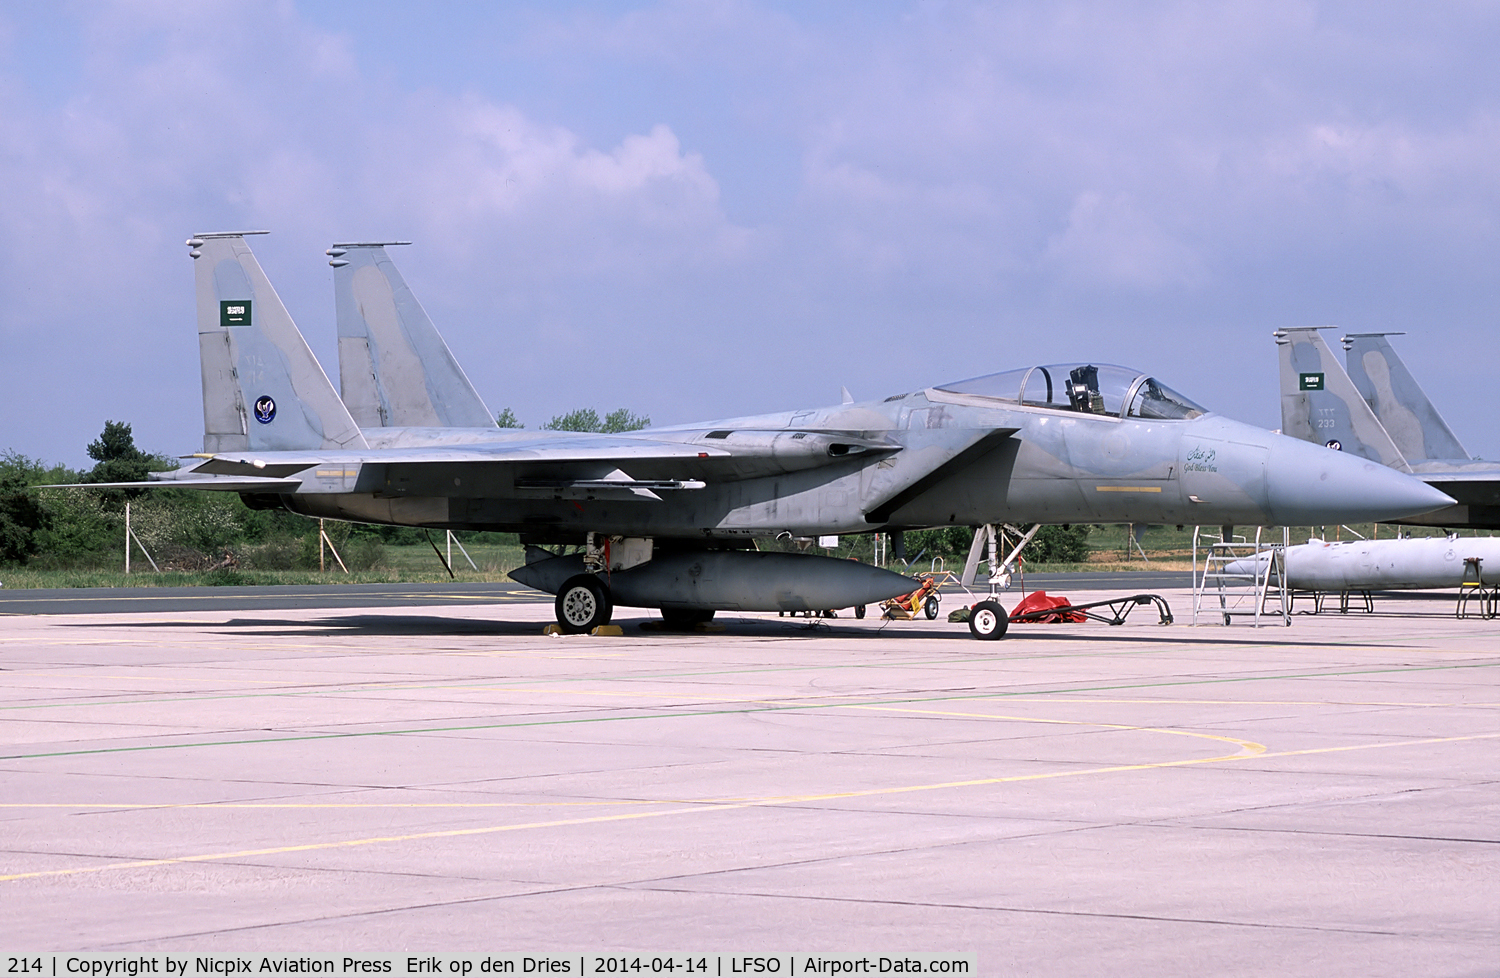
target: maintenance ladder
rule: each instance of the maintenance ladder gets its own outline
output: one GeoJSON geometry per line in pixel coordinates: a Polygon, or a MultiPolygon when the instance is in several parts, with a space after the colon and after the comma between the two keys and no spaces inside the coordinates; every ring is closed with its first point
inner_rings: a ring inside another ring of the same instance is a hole
{"type": "Polygon", "coordinates": [[[1291,593],[1284,585],[1285,553],[1289,543],[1289,528],[1282,528],[1280,543],[1264,538],[1265,528],[1257,527],[1253,541],[1243,536],[1214,539],[1201,527],[1195,527],[1193,553],[1194,592],[1193,599],[1193,623],[1198,625],[1200,613],[1210,619],[1217,617],[1227,626],[1236,617],[1249,617],[1256,628],[1264,619],[1279,619],[1283,625],[1291,625],[1291,593]],[[1252,569],[1249,573],[1228,570],[1237,561],[1245,561],[1252,569]]]}

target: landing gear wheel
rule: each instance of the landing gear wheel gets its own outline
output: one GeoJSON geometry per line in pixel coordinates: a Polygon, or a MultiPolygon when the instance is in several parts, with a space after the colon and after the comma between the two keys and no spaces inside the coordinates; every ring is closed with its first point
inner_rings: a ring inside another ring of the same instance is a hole
{"type": "Polygon", "coordinates": [[[863,619],[866,615],[866,605],[859,605],[854,607],[853,612],[856,619],[863,619]]]}
{"type": "Polygon", "coordinates": [[[934,620],[938,617],[939,611],[939,600],[934,596],[928,596],[923,605],[925,616],[928,620],[934,620]]]}
{"type": "Polygon", "coordinates": [[[1004,636],[1008,627],[1008,616],[1000,604],[991,600],[983,600],[973,606],[969,618],[969,629],[975,638],[983,640],[998,640],[1004,636]]]}
{"type": "Polygon", "coordinates": [[[567,580],[557,594],[555,604],[556,619],[563,632],[570,634],[581,634],[608,623],[612,617],[613,606],[607,588],[595,575],[581,574],[567,580]]]}

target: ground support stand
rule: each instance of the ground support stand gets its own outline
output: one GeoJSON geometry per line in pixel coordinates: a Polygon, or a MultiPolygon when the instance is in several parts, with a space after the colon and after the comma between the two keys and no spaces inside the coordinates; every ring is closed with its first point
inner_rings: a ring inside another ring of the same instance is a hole
{"type": "Polygon", "coordinates": [[[1456,617],[1461,619],[1475,617],[1483,619],[1494,619],[1500,612],[1500,587],[1488,588],[1482,585],[1477,586],[1465,584],[1459,589],[1456,617]],[[1470,603],[1477,604],[1477,611],[1470,611],[1470,603]]]}
{"type": "Polygon", "coordinates": [[[1078,614],[1088,619],[1111,625],[1122,625],[1134,607],[1154,603],[1159,615],[1159,625],[1169,625],[1173,623],[1173,616],[1165,599],[1155,594],[1144,593],[1076,605],[1065,605],[1026,613],[1011,615],[1009,619],[1011,623],[1033,622],[1045,621],[1052,616],[1078,614]],[[1109,608],[1109,616],[1095,612],[1095,608],[1109,608]]]}

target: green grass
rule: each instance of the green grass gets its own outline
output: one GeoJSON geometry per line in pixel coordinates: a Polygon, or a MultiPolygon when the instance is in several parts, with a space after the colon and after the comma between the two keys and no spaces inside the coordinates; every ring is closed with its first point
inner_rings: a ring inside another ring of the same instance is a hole
{"type": "MultiPolygon", "coordinates": [[[[112,561],[113,566],[43,569],[32,566],[0,568],[0,580],[6,589],[31,588],[234,586],[441,582],[452,580],[429,545],[385,546],[382,567],[344,573],[330,555],[323,573],[315,569],[269,570],[238,568],[206,572],[168,571],[157,573],[138,553],[132,554],[132,574],[123,573],[123,556],[112,561]]],[[[507,571],[523,562],[523,549],[517,545],[467,544],[466,548],[478,567],[477,572],[454,547],[454,577],[462,582],[508,582],[507,571]]]]}
{"type": "MultiPolygon", "coordinates": [[[[329,556],[324,573],[314,569],[268,570],[245,567],[209,572],[168,571],[157,574],[138,553],[132,555],[132,574],[123,574],[123,556],[113,555],[76,568],[43,569],[33,565],[0,567],[0,580],[6,589],[41,588],[300,585],[350,583],[392,583],[443,582],[451,579],[430,545],[385,545],[379,567],[345,574],[329,556]]],[[[1149,560],[1144,562],[1133,548],[1127,556],[1125,545],[1127,529],[1124,525],[1095,526],[1088,537],[1092,553],[1088,563],[1027,563],[1025,570],[1032,573],[1144,570],[1188,570],[1192,567],[1193,528],[1146,527],[1140,539],[1149,560]]],[[[465,543],[477,571],[454,546],[455,578],[463,582],[508,582],[507,572],[524,561],[523,547],[513,543],[465,543]]],[[[1395,528],[1365,524],[1351,528],[1366,538],[1391,539],[1395,528]]],[[[1289,536],[1293,544],[1304,542],[1319,528],[1295,527],[1289,536]]],[[[867,538],[845,538],[836,557],[867,543],[867,538]]],[[[1327,539],[1357,540],[1346,528],[1328,527],[1327,539]]],[[[966,554],[947,555],[946,570],[960,572],[966,554]]],[[[1407,527],[1412,536],[1442,536],[1438,529],[1407,527]]],[[[1280,540],[1280,527],[1263,531],[1263,539],[1280,540]]],[[[912,571],[928,571],[931,557],[925,555],[912,571]]],[[[1239,534],[1254,533],[1254,527],[1236,529],[1239,534]]],[[[1217,539],[1217,531],[1204,528],[1205,535],[1217,539]]],[[[813,553],[831,553],[814,547],[813,553]]]]}

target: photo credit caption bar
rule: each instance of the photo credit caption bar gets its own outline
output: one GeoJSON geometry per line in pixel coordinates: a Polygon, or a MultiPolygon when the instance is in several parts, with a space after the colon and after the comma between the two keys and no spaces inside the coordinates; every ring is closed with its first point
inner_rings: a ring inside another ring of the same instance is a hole
{"type": "Polygon", "coordinates": [[[920,974],[976,975],[975,958],[959,954],[760,954],[593,952],[577,954],[420,954],[327,955],[195,954],[174,952],[142,954],[0,954],[0,977],[55,978],[205,978],[209,976],[274,975],[399,978],[445,976],[463,978],[486,978],[493,975],[563,975],[573,977],[605,975],[733,976],[737,975],[820,976],[920,974]]]}

